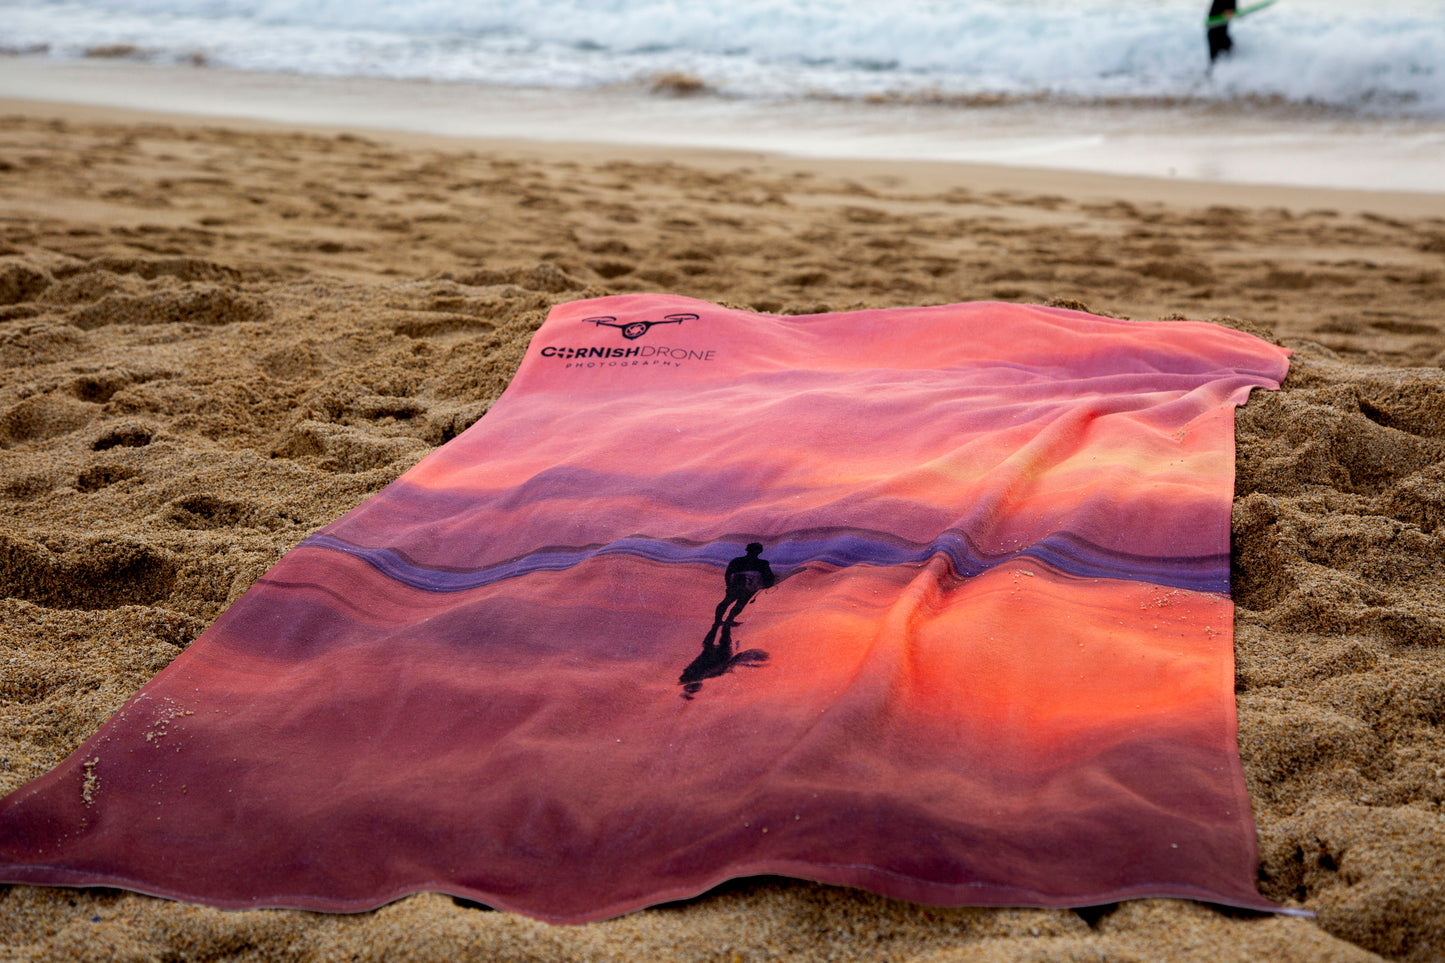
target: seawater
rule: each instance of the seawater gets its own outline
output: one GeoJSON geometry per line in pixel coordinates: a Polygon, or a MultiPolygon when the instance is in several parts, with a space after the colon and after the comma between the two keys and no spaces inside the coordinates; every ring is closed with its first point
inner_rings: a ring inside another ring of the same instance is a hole
{"type": "Polygon", "coordinates": [[[1263,102],[1358,116],[1445,119],[1445,0],[1286,0],[1234,24],[1235,54],[1209,71],[1202,24],[1207,2],[1170,0],[730,0],[724,3],[677,0],[318,0],[0,0],[0,47],[10,54],[79,59],[102,52],[153,62],[334,77],[372,77],[568,89],[650,85],[668,74],[691,78],[716,96],[758,101],[816,99],[981,103],[1022,100],[1073,102],[1263,102]]]}

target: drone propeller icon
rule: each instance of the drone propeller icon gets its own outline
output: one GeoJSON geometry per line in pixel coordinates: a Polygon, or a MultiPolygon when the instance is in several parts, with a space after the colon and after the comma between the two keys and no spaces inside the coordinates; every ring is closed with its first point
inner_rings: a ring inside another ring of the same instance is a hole
{"type": "Polygon", "coordinates": [[[688,320],[697,320],[699,316],[693,313],[677,313],[666,315],[663,321],[636,321],[625,323],[618,322],[617,318],[612,316],[596,317],[583,319],[583,323],[593,323],[598,326],[606,326],[620,329],[622,334],[626,339],[635,340],[645,335],[652,326],[670,323],[681,323],[688,320]]]}

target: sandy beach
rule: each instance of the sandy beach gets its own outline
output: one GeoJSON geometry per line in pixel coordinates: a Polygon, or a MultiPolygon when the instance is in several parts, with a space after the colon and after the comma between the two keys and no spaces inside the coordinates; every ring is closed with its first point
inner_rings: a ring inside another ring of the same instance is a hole
{"type": "Polygon", "coordinates": [[[774,314],[985,300],[1062,304],[1116,317],[1213,319],[1292,348],[1292,373],[1280,393],[1257,392],[1238,417],[1233,559],[1240,748],[1260,836],[1259,892],[1314,919],[1258,915],[1181,901],[1146,900],[1083,911],[930,908],[796,880],[744,879],[698,898],[580,927],[555,927],[429,893],[350,917],[289,911],[225,912],[116,891],[0,886],[0,959],[645,960],[1436,960],[1445,948],[1445,372],[1445,194],[1262,187],[1034,169],[526,141],[484,141],[213,119],[14,100],[0,102],[0,753],[0,795],[57,765],[289,549],[486,414],[551,305],[604,294],[660,290],[774,314]]]}
{"type": "Polygon", "coordinates": [[[1188,183],[1269,184],[1396,192],[1439,192],[1445,125],[1439,118],[1351,115],[1288,104],[1182,103],[1170,100],[990,102],[834,98],[772,100],[718,95],[689,73],[669,73],[601,88],[567,90],[362,77],[308,77],[299,89],[295,76],[257,71],[226,71],[158,65],[109,56],[73,60],[0,56],[0,97],[136,110],[156,109],[241,122],[258,119],[312,127],[338,127],[565,145],[610,145],[665,157],[702,151],[757,151],[798,157],[940,162],[1124,175],[1188,183]]]}

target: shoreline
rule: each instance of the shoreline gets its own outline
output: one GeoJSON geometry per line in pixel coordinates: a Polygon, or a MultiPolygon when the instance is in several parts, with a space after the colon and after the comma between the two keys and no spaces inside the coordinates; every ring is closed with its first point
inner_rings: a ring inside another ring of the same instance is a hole
{"type": "Polygon", "coordinates": [[[739,149],[606,144],[419,133],[360,125],[295,123],[263,119],[110,107],[103,105],[0,97],[0,115],[28,116],[91,124],[159,124],[182,128],[222,127],[250,132],[312,132],[327,135],[355,135],[407,149],[465,150],[552,162],[585,159],[596,162],[678,163],[715,171],[744,169],[765,174],[805,173],[813,176],[856,179],[902,191],[937,194],[965,185],[970,191],[1056,195],[1099,201],[1204,207],[1222,205],[1254,209],[1277,208],[1299,213],[1324,210],[1345,214],[1371,213],[1383,216],[1445,219],[1445,194],[1337,188],[1236,184],[1107,173],[944,161],[814,158],[739,149]]]}
{"type": "MultiPolygon", "coordinates": [[[[1006,170],[1023,184],[1061,176],[1105,178],[1148,183],[1126,187],[1127,196],[1168,201],[1175,196],[1167,185],[1207,185],[1215,192],[1240,192],[1246,204],[1268,204],[1273,193],[1317,190],[1381,194],[1382,212],[1445,214],[1445,121],[1322,118],[1210,107],[1038,105],[967,108],[829,102],[747,103],[708,95],[680,96],[648,93],[644,88],[563,91],[370,78],[328,78],[98,60],[66,61],[0,56],[0,101],[194,118],[230,123],[271,123],[315,129],[365,130],[390,139],[431,138],[579,153],[583,148],[610,157],[768,156],[797,165],[899,165],[911,169],[965,167],[997,182],[1006,170]]],[[[1297,208],[1310,202],[1289,196],[1281,204],[1297,208]]]]}

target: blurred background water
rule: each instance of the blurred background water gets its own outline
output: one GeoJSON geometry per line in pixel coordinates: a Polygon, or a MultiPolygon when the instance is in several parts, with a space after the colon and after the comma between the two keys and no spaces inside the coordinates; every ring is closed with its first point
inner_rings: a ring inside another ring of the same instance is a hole
{"type": "Polygon", "coordinates": [[[1236,103],[1350,116],[1445,119],[1445,0],[1284,0],[1234,24],[1235,54],[1209,71],[1202,20],[1209,4],[1195,0],[734,0],[722,4],[683,0],[228,0],[0,0],[0,50],[54,59],[112,58],[329,77],[366,77],[480,83],[510,87],[582,89],[655,85],[753,101],[846,100],[973,105],[1022,101],[1076,103],[1236,103]]]}

